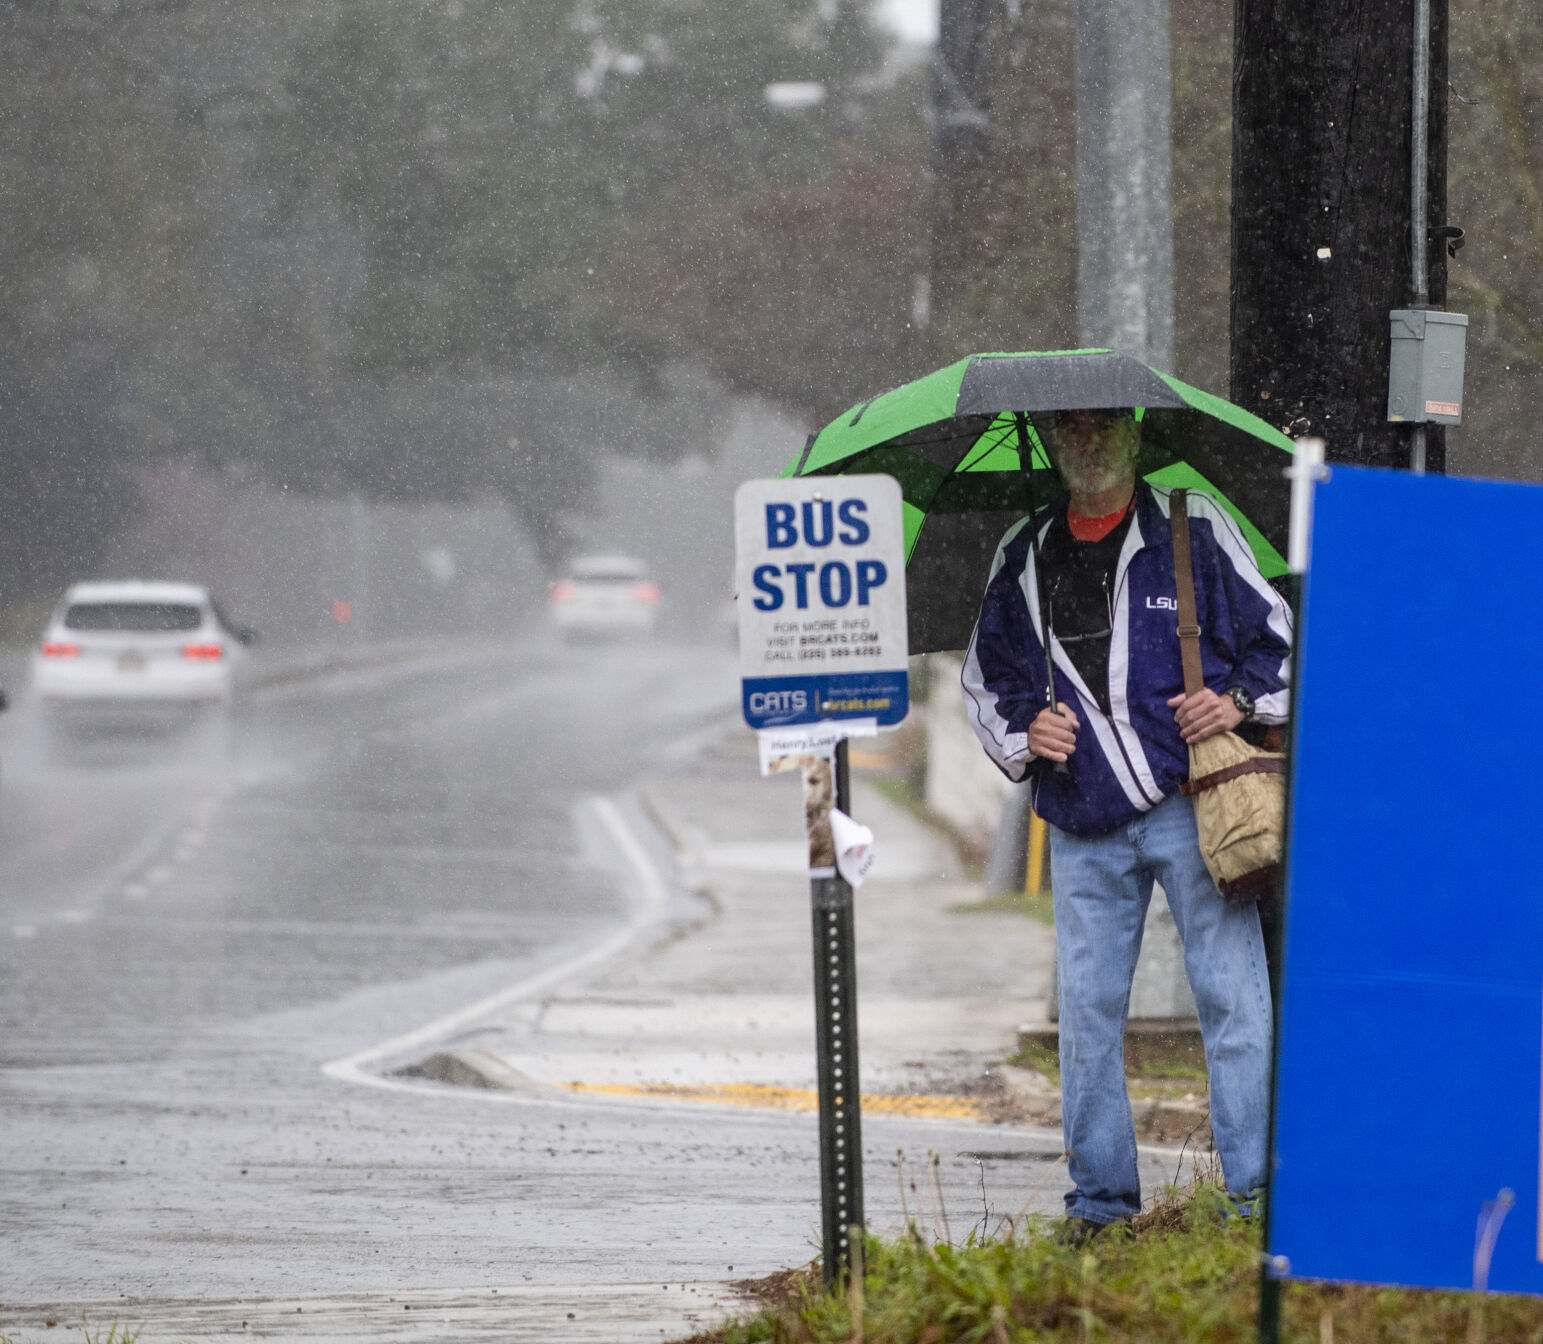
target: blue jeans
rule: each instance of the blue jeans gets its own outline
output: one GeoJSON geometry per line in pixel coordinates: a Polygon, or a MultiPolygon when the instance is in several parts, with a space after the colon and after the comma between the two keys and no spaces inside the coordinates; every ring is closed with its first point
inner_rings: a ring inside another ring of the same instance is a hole
{"type": "Polygon", "coordinates": [[[1080,837],[1053,830],[1051,876],[1057,934],[1063,1126],[1073,1190],[1066,1195],[1067,1214],[1102,1223],[1133,1216],[1141,1209],[1136,1144],[1124,1069],[1123,1039],[1132,983],[1154,880],[1161,882],[1183,943],[1186,973],[1196,1001],[1209,1073],[1212,1128],[1228,1190],[1241,1195],[1263,1185],[1266,1159],[1272,1014],[1262,936],[1255,906],[1224,902],[1203,864],[1191,800],[1174,794],[1148,812],[1102,836],[1080,837]]]}

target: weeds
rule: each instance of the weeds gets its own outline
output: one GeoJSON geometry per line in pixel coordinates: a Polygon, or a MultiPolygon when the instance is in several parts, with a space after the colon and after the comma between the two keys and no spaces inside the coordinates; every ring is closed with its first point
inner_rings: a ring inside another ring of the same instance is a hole
{"type": "Polygon", "coordinates": [[[1036,1042],[1026,1042],[1018,1053],[1004,1061],[1013,1066],[1035,1070],[1049,1079],[1054,1086],[1060,1087],[1060,1072],[1059,1055],[1057,1049],[1048,1045],[1036,1042]]]}
{"type": "MultiPolygon", "coordinates": [[[[1204,1094],[1208,1089],[1208,1078],[1203,1053],[1186,1043],[1172,1042],[1156,1037],[1145,1039],[1128,1034],[1125,1046],[1125,1072],[1133,1096],[1166,1096],[1190,1093],[1204,1094]]],[[[1060,1087],[1060,1070],[1058,1050],[1055,1045],[1030,1039],[1023,1041],[1018,1052],[1003,1062],[1036,1071],[1060,1087]]]]}
{"type": "MultiPolygon", "coordinates": [[[[896,1240],[868,1237],[861,1260],[866,1269],[859,1291],[826,1294],[817,1264],[766,1287],[759,1312],[696,1339],[691,1344],[959,1344],[1241,1344],[1255,1339],[1260,1242],[1257,1222],[1239,1216],[1217,1184],[1206,1182],[1181,1193],[1169,1191],[1131,1225],[1116,1227],[1086,1247],[1074,1248],[1056,1239],[1059,1223],[1036,1216],[1007,1222],[994,1238],[972,1227],[961,1245],[926,1238],[914,1223],[896,1240]]],[[[1320,1344],[1325,1338],[1369,1344],[1460,1342],[1469,1337],[1481,1299],[1469,1294],[1291,1282],[1284,1287],[1282,1338],[1292,1344],[1320,1344]]],[[[1543,1302],[1517,1297],[1486,1297],[1481,1326],[1489,1340],[1518,1344],[1543,1344],[1543,1302]]]]}
{"type": "Polygon", "coordinates": [[[958,903],[948,907],[950,913],[1011,913],[1023,915],[1041,924],[1053,925],[1054,917],[1051,894],[1047,890],[1033,895],[1025,891],[1008,891],[989,896],[977,901],[958,903]]]}

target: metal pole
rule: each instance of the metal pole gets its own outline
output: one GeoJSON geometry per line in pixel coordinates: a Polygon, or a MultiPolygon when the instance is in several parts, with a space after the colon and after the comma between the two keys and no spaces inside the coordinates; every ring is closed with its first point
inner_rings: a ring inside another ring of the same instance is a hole
{"type": "Polygon", "coordinates": [[[1026,891],[1029,896],[1034,897],[1041,895],[1043,888],[1046,833],[1046,823],[1037,814],[1031,812],[1028,851],[1026,862],[1026,891]]]}
{"type": "Polygon", "coordinates": [[[999,819],[987,865],[985,886],[987,897],[1020,892],[1025,889],[1030,807],[1029,785],[1025,782],[1010,786],[1000,802],[999,819]]]}
{"type": "MultiPolygon", "coordinates": [[[[1290,838],[1290,810],[1288,805],[1272,932],[1273,943],[1266,960],[1280,971],[1270,978],[1272,1025],[1269,1110],[1267,1124],[1266,1163],[1259,1276],[1258,1344],[1279,1344],[1282,1284],[1278,1274],[1289,1272],[1289,1264],[1271,1254],[1277,1110],[1279,1091],[1279,1041],[1284,975],[1283,958],[1287,917],[1287,866],[1290,838]]],[[[1301,570],[1294,569],[1289,581],[1294,630],[1300,632],[1301,570]]],[[[1293,641],[1291,679],[1294,714],[1297,679],[1298,642],[1293,641]]],[[[1286,785],[1289,800],[1292,753],[1287,752],[1286,785]]]]}
{"type": "Polygon", "coordinates": [[[1015,425],[1020,462],[1028,488],[1031,536],[1031,545],[1034,559],[1036,588],[1040,609],[1040,632],[1046,665],[1047,707],[1054,711],[1057,707],[1054,664],[1051,648],[1051,625],[1039,538],[1040,523],[1037,517],[1037,503],[1033,486],[1033,459],[1026,414],[1015,412],[1015,425]]]}
{"type": "Polygon", "coordinates": [[[1411,255],[1413,304],[1418,307],[1428,303],[1428,205],[1427,201],[1428,155],[1430,9],[1429,0],[1415,0],[1413,42],[1413,70],[1411,144],[1411,255]]]}
{"type": "MultiPolygon", "coordinates": [[[[831,866],[814,861],[825,857],[817,831],[822,823],[828,837],[830,791],[810,782],[810,772],[806,770],[806,798],[824,796],[826,810],[818,815],[818,806],[809,812],[818,1089],[824,1283],[831,1288],[847,1278],[854,1230],[860,1244],[864,1223],[856,998],[857,994],[852,888],[831,866]]],[[[845,813],[849,805],[849,774],[847,744],[844,739],[837,747],[834,764],[834,804],[845,813]]],[[[826,772],[832,768],[830,762],[820,762],[826,772]]]]}
{"type": "MultiPolygon", "coordinates": [[[[1429,305],[1428,274],[1428,136],[1430,68],[1430,0],[1415,0],[1412,41],[1411,154],[1410,210],[1411,274],[1412,307],[1419,309],[1429,305]]],[[[1424,423],[1417,423],[1412,427],[1410,445],[1410,469],[1417,474],[1425,474],[1428,436],[1424,423]]]]}
{"type": "MultiPolygon", "coordinates": [[[[1273,932],[1274,945],[1269,959],[1279,972],[1271,977],[1272,1025],[1270,1086],[1263,1209],[1263,1252],[1259,1273],[1258,1344],[1280,1344],[1281,1279],[1277,1276],[1289,1273],[1289,1261],[1271,1256],[1277,1108],[1279,1091],[1279,1048],[1288,906],[1290,839],[1290,809],[1288,805],[1273,932]]],[[[1324,475],[1325,440],[1313,437],[1296,439],[1294,464],[1286,470],[1291,477],[1291,506],[1288,548],[1294,630],[1300,635],[1302,590],[1309,559],[1314,484],[1324,475]]],[[[1292,704],[1288,722],[1295,723],[1301,646],[1299,638],[1293,640],[1290,681],[1292,704]]],[[[1292,753],[1287,754],[1287,797],[1289,803],[1292,753]]]]}
{"type": "Polygon", "coordinates": [[[1173,367],[1173,289],[1170,0],[1076,0],[1076,142],[1079,341],[1085,346],[1113,346],[1161,368],[1173,367]]]}

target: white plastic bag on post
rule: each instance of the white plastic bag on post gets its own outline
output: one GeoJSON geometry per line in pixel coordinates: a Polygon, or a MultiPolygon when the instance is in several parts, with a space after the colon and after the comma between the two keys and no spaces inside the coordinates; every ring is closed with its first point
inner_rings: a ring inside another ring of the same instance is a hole
{"type": "Polygon", "coordinates": [[[836,854],[837,870],[854,890],[862,885],[874,862],[874,835],[870,828],[859,823],[840,810],[833,807],[829,813],[836,854]]]}

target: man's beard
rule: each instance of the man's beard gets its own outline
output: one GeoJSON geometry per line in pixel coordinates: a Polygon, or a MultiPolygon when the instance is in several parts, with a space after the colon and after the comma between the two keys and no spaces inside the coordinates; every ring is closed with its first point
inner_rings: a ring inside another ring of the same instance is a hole
{"type": "Polygon", "coordinates": [[[1061,473],[1069,490],[1076,494],[1087,495],[1098,494],[1114,489],[1129,477],[1132,464],[1125,452],[1092,455],[1077,455],[1074,462],[1069,455],[1060,462],[1061,473]]]}

